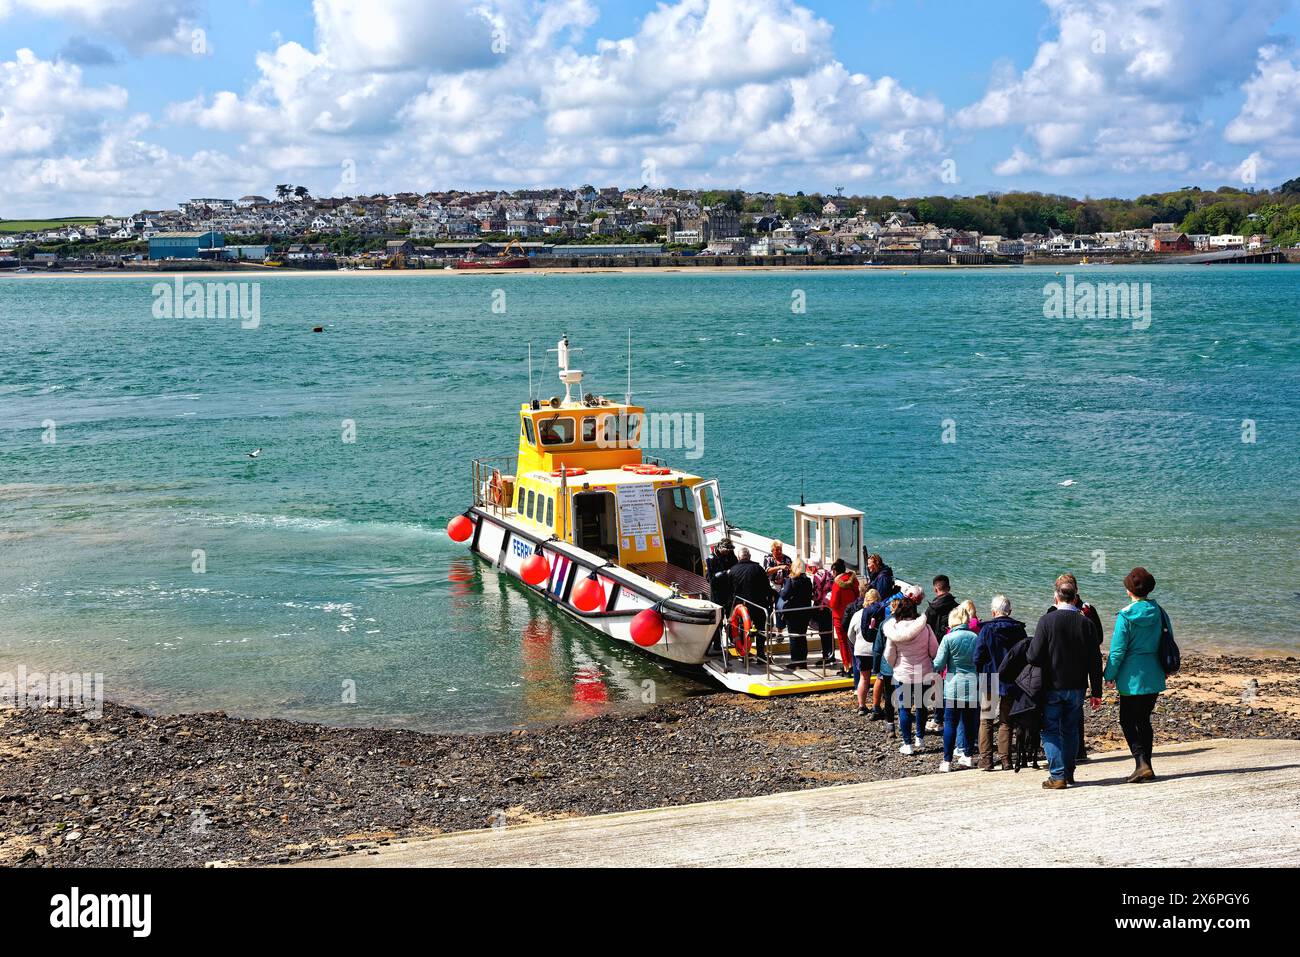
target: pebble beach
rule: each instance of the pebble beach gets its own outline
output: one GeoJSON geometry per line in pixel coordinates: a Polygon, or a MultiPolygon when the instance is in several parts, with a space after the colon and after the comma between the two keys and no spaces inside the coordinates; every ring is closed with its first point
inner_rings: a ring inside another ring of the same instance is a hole
{"type": "MultiPolygon", "coordinates": [[[[403,730],[339,728],[280,720],[244,720],[217,712],[159,717],[111,702],[97,721],[65,711],[0,710],[0,865],[174,867],[265,865],[366,852],[390,842],[432,834],[938,773],[938,741],[931,735],[923,755],[904,758],[883,725],[858,717],[851,693],[766,700],[725,693],[674,701],[640,711],[490,734],[429,734],[403,730]]],[[[1300,658],[1286,657],[1188,656],[1154,713],[1158,759],[1160,744],[1216,738],[1300,738],[1300,658]]],[[[1122,749],[1115,692],[1108,691],[1102,710],[1087,717],[1089,750],[1122,749]]]]}

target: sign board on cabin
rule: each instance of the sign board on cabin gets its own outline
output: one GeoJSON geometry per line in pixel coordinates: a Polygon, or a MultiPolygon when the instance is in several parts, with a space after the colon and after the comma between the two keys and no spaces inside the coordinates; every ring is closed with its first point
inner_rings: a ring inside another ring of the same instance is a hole
{"type": "Polygon", "coordinates": [[[636,483],[618,486],[617,493],[620,535],[626,548],[634,546],[636,551],[645,551],[647,547],[657,547],[660,530],[655,488],[649,483],[636,483]]]}

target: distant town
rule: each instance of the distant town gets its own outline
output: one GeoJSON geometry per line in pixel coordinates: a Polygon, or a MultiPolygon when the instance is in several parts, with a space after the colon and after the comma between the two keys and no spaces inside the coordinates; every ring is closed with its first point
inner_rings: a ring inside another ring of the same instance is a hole
{"type": "Polygon", "coordinates": [[[1300,179],[1271,190],[1220,189],[1211,193],[1191,188],[1129,200],[1079,200],[1036,193],[991,194],[969,198],[932,197],[907,200],[884,197],[758,193],[730,190],[594,187],[479,192],[457,191],[314,198],[306,188],[282,184],[271,197],[193,198],[172,209],[142,210],[131,215],[39,221],[0,221],[0,268],[129,268],[245,266],[309,268],[422,268],[480,260],[488,267],[510,256],[520,264],[659,265],[688,262],[746,265],[895,264],[971,265],[1059,260],[1090,261],[1296,261],[1300,238],[1300,179]]]}

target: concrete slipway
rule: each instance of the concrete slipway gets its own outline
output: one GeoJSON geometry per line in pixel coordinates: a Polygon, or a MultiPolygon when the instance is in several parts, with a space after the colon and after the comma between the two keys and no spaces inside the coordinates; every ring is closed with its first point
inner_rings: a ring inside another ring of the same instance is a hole
{"type": "MultiPolygon", "coordinates": [[[[1042,790],[1043,771],[984,773],[970,769],[944,775],[822,788],[783,794],[450,834],[304,865],[341,867],[494,866],[856,866],[904,862],[913,866],[1294,866],[1300,863],[1300,740],[1208,740],[1158,748],[1153,764],[1161,778],[1141,785],[1122,784],[1133,765],[1127,753],[1100,755],[1077,771],[1079,786],[1061,793],[1042,790]]],[[[940,758],[931,752],[918,760],[937,763],[940,758]]]]}

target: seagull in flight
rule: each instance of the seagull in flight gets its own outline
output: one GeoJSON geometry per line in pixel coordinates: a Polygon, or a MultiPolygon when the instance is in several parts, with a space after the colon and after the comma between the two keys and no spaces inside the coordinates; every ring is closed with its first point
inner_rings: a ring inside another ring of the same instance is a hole
{"type": "Polygon", "coordinates": [[[1058,483],[1059,486],[1064,487],[1070,487],[1076,484],[1075,480],[1071,479],[1068,479],[1058,483]]]}
{"type": "Polygon", "coordinates": [[[251,459],[255,459],[261,454],[262,450],[260,447],[251,452],[247,453],[247,457],[251,459]]]}

